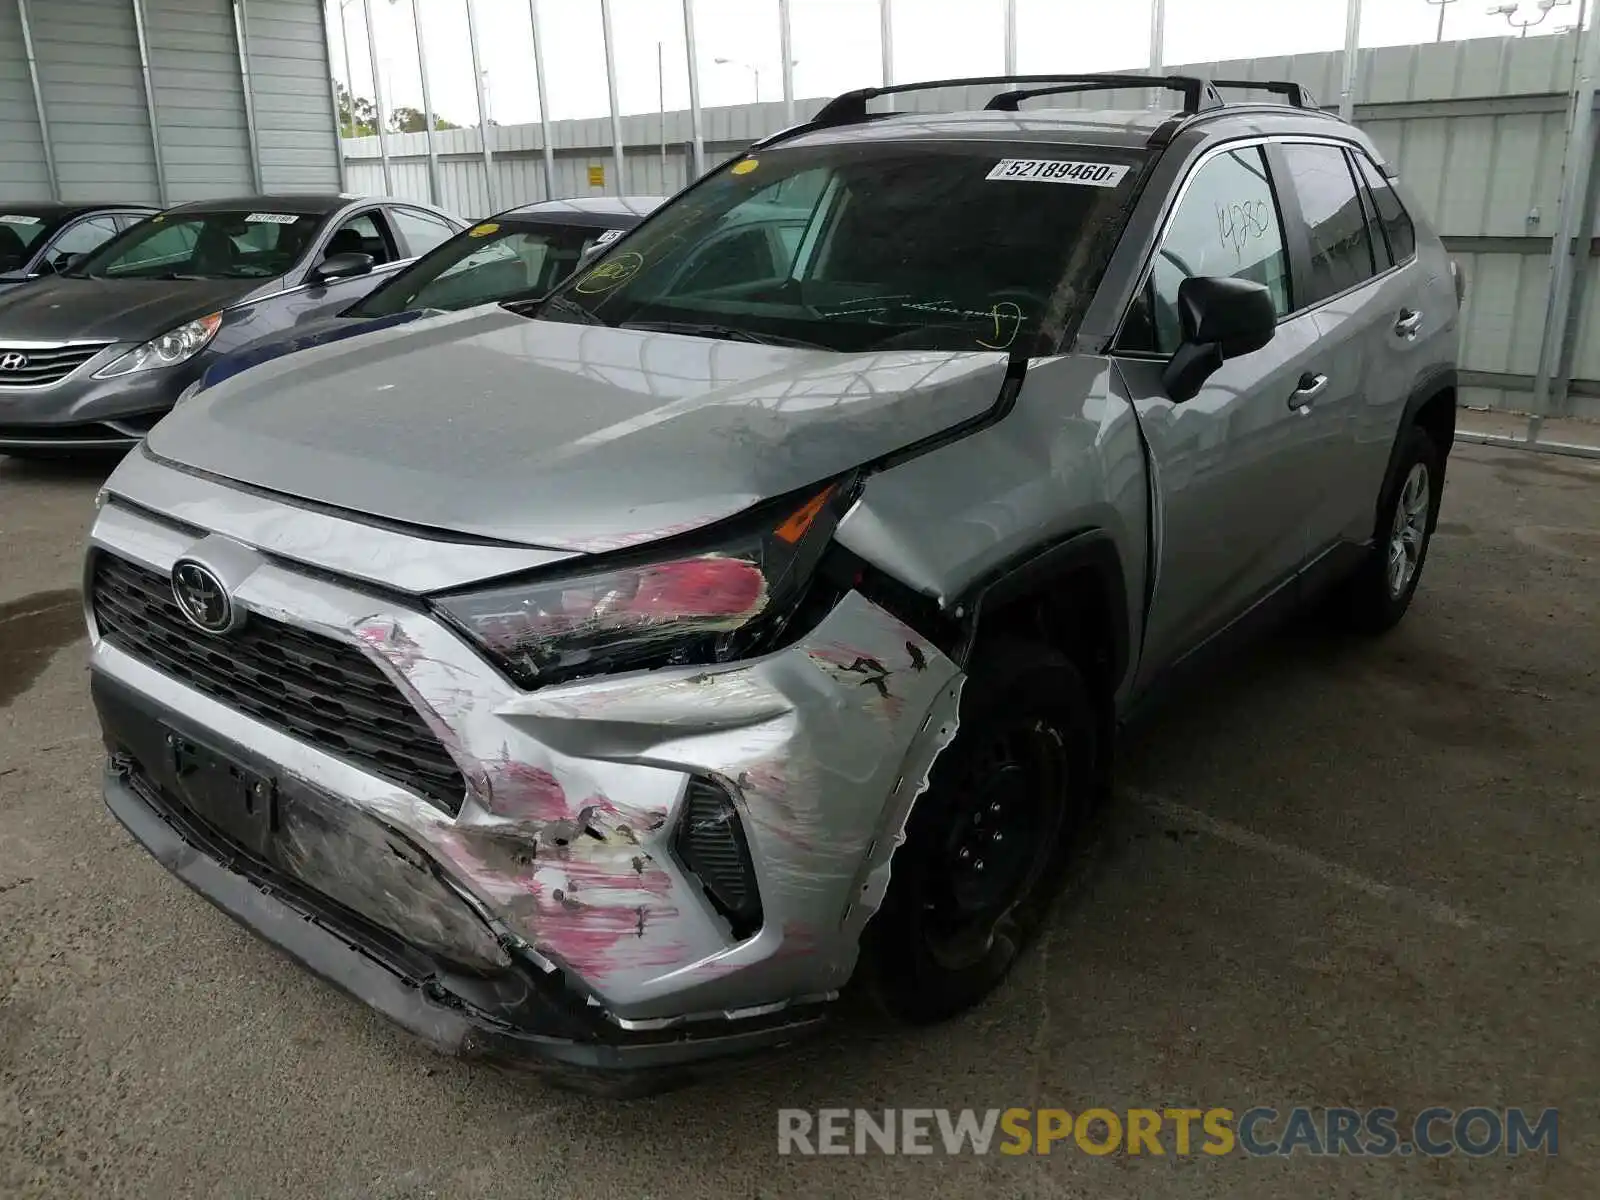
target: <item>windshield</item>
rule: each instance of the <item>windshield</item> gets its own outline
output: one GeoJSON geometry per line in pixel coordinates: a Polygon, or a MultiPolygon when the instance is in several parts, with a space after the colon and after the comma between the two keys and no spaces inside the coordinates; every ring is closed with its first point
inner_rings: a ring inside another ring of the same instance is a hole
{"type": "Polygon", "coordinates": [[[771,149],[744,158],[670,203],[628,239],[570,280],[533,315],[545,319],[665,330],[714,337],[802,344],[842,351],[874,349],[1013,350],[1032,353],[1076,322],[1093,293],[1126,217],[1139,159],[1126,151],[1059,145],[878,143],[771,149]]]}
{"type": "Polygon", "coordinates": [[[616,239],[621,230],[519,220],[482,222],[444,243],[351,308],[346,315],[357,317],[380,317],[420,308],[452,310],[500,300],[540,297],[573,272],[585,253],[600,243],[616,239]]]}
{"type": "Polygon", "coordinates": [[[60,214],[46,214],[25,209],[7,208],[0,204],[0,274],[20,271],[27,265],[39,243],[61,220],[60,214]]]}
{"type": "Polygon", "coordinates": [[[322,217],[316,215],[242,209],[238,211],[156,215],[108,243],[71,274],[98,278],[183,279],[243,279],[275,277],[291,268],[307,248],[322,217]]]}

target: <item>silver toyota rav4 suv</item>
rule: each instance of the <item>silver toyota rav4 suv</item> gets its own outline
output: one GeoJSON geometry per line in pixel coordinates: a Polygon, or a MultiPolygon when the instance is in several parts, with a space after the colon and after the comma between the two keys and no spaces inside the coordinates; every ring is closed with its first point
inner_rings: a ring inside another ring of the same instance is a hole
{"type": "Polygon", "coordinates": [[[1401,618],[1422,572],[1453,437],[1460,281],[1370,140],[1281,83],[1272,103],[1223,103],[1223,82],[1190,77],[1050,77],[958,81],[852,92],[702,178],[545,298],[448,313],[272,361],[197,395],[159,424],[105,484],[86,565],[93,690],[110,758],[104,790],[112,812],[165,866],[237,920],[437,1047],[618,1089],[649,1087],[733,1055],[793,1040],[852,983],[915,1022],[961,1012],[995,988],[1041,918],[1075,836],[1107,790],[1115,732],[1136,705],[1260,618],[1317,594],[1354,627],[1378,632],[1401,618]],[[1119,87],[1176,94],[1165,112],[1051,107],[1119,87]],[[880,96],[953,86],[967,112],[877,113],[880,96]]]}

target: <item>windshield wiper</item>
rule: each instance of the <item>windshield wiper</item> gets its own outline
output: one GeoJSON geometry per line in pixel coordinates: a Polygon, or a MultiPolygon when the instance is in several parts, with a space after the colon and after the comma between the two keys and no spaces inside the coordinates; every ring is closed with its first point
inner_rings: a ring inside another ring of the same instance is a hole
{"type": "Polygon", "coordinates": [[[670,321],[625,321],[619,327],[634,330],[666,332],[767,345],[812,349],[827,349],[819,343],[777,335],[760,333],[743,328],[713,323],[670,321]]]}
{"type": "Polygon", "coordinates": [[[575,318],[579,324],[604,325],[604,321],[581,305],[562,296],[544,296],[501,301],[501,307],[516,314],[531,317],[539,316],[547,312],[575,318]]]}

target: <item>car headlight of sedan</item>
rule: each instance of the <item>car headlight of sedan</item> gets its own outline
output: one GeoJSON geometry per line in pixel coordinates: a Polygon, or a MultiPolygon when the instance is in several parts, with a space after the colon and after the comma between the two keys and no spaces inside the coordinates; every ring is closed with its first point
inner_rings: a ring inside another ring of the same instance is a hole
{"type": "Polygon", "coordinates": [[[650,667],[727,661],[757,652],[777,639],[801,607],[816,566],[855,488],[853,480],[840,480],[812,493],[760,508],[705,538],[678,541],[681,552],[645,560],[636,552],[610,556],[616,564],[599,569],[435,597],[436,608],[518,684],[531,688],[587,675],[650,667]]]}
{"type": "Polygon", "coordinates": [[[185,323],[125,353],[97,373],[96,378],[114,378],[142,371],[178,365],[200,352],[215,336],[222,322],[222,314],[218,312],[185,323]]]}

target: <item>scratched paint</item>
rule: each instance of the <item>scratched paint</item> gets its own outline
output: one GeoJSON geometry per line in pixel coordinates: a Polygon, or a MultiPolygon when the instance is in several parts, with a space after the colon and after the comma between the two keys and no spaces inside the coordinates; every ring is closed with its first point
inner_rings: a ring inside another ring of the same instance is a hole
{"type": "Polygon", "coordinates": [[[455,633],[422,613],[376,613],[351,622],[351,635],[430,718],[469,779],[465,804],[455,821],[397,820],[423,848],[541,958],[559,964],[610,1013],[638,1020],[762,1004],[837,989],[852,970],[860,923],[882,897],[877,888],[909,805],[942,743],[921,717],[959,673],[934,645],[853,593],[809,635],[774,656],[712,667],[650,670],[520,693],[486,670],[455,633]],[[672,857],[673,809],[690,771],[725,780],[734,790],[757,872],[767,924],[756,936],[736,944],[696,883],[672,857]]]}

